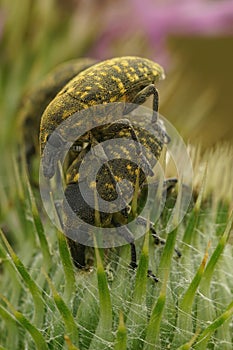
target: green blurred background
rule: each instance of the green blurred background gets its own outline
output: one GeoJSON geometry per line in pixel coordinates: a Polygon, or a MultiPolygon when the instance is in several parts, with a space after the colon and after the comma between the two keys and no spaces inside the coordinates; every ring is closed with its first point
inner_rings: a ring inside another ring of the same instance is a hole
{"type": "Polygon", "coordinates": [[[201,0],[185,1],[121,0],[117,1],[107,0],[1,0],[0,18],[0,144],[4,152],[6,145],[18,138],[17,114],[22,96],[52,68],[65,60],[85,56],[101,59],[124,55],[137,55],[152,59],[165,66],[166,80],[160,83],[160,112],[173,123],[185,140],[202,144],[206,147],[225,140],[233,141],[233,75],[232,71],[233,53],[233,1],[207,1],[201,0]]]}

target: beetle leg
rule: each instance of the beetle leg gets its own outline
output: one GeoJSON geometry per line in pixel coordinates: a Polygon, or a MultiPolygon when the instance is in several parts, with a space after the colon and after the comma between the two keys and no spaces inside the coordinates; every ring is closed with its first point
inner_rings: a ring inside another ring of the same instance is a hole
{"type": "Polygon", "coordinates": [[[165,180],[163,184],[164,190],[164,192],[165,190],[167,194],[171,194],[170,193],[175,187],[178,182],[178,179],[176,178],[169,178],[165,180]]]}
{"type": "MultiPolygon", "coordinates": [[[[142,147],[137,135],[133,126],[129,120],[125,118],[121,119],[120,119],[115,122],[110,124],[108,128],[108,132],[109,134],[113,134],[115,136],[125,130],[129,132],[133,141],[135,141],[136,153],[138,158],[141,162],[144,167],[145,171],[145,174],[149,176],[153,176],[155,174],[154,173],[150,164],[147,159],[144,155],[142,149],[142,147]]],[[[135,199],[137,198],[137,194],[135,191],[135,199]]],[[[136,182],[135,180],[135,184],[136,186],[136,182]]]]}
{"type": "Polygon", "coordinates": [[[74,265],[78,268],[81,269],[85,268],[86,264],[85,259],[85,245],[83,245],[73,240],[66,236],[67,241],[70,249],[70,251],[74,265]]]}
{"type": "Polygon", "coordinates": [[[151,84],[147,86],[138,93],[133,100],[132,103],[140,105],[146,102],[147,99],[152,95],[153,95],[153,104],[152,104],[154,113],[155,112],[158,112],[158,108],[159,100],[158,92],[154,84],[151,84]]]}
{"type": "MultiPolygon", "coordinates": [[[[86,266],[85,259],[85,246],[75,241],[68,237],[67,233],[65,234],[68,245],[69,246],[72,259],[72,260],[74,264],[77,268],[83,268],[86,266]]],[[[61,210],[61,203],[59,203],[55,202],[55,206],[60,223],[62,228],[64,229],[61,210]]]]}
{"type": "MultiPolygon", "coordinates": [[[[156,245],[160,245],[158,244],[164,245],[166,241],[163,239],[159,237],[154,228],[154,224],[150,221],[149,222],[149,229],[154,239],[156,245]]],[[[148,220],[145,218],[141,216],[138,216],[136,219],[137,224],[141,225],[146,227],[148,224],[148,220]]]]}
{"type": "Polygon", "coordinates": [[[125,108],[124,113],[125,114],[127,114],[131,112],[136,108],[137,108],[137,105],[141,105],[146,102],[147,99],[152,95],[153,95],[153,102],[152,106],[153,110],[155,113],[153,113],[152,122],[152,123],[156,123],[157,121],[157,116],[159,101],[159,97],[158,92],[154,84],[150,84],[141,90],[134,98],[131,104],[125,108]]]}
{"type": "MultiPolygon", "coordinates": [[[[162,195],[161,198],[164,198],[164,196],[166,193],[168,196],[175,187],[178,182],[178,179],[176,178],[167,178],[163,183],[162,195]]],[[[159,181],[157,181],[153,183],[153,186],[157,186],[156,187],[157,190],[159,186],[159,181]]],[[[146,184],[144,184],[141,189],[142,190],[146,189],[149,186],[146,184]]]]}
{"type": "MultiPolygon", "coordinates": [[[[160,237],[159,236],[154,228],[154,224],[153,223],[149,221],[149,229],[151,233],[155,243],[157,245],[162,244],[160,245],[165,245],[166,241],[160,237]]],[[[148,220],[145,218],[141,216],[139,216],[136,218],[136,222],[140,225],[142,225],[146,227],[148,224],[148,220]]],[[[180,251],[177,249],[175,249],[175,251],[178,257],[182,256],[181,255],[180,251]]]]}
{"type": "MultiPolygon", "coordinates": [[[[126,226],[122,226],[118,223],[115,223],[115,228],[116,226],[119,231],[119,234],[130,244],[131,250],[131,258],[130,267],[134,270],[138,267],[137,262],[137,256],[136,249],[134,241],[134,238],[132,234],[126,226]]],[[[151,277],[155,282],[159,282],[158,281],[157,277],[153,274],[151,270],[148,270],[147,273],[148,277],[151,277]]]]}
{"type": "MultiPolygon", "coordinates": [[[[130,267],[135,270],[138,266],[136,262],[136,248],[134,243],[130,243],[131,249],[131,260],[130,267]]],[[[152,270],[148,269],[147,273],[148,277],[150,277],[156,282],[158,282],[159,281],[157,277],[153,274],[152,270]]]]}

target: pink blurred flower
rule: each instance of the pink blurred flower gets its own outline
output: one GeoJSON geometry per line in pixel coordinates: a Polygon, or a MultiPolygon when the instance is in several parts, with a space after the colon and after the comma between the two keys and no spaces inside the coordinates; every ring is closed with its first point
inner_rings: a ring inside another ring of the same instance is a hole
{"type": "Polygon", "coordinates": [[[216,36],[233,33],[233,0],[214,1],[206,0],[169,0],[165,1],[145,0],[126,0],[117,2],[117,7],[112,7],[108,13],[105,12],[105,28],[93,48],[93,54],[101,59],[104,56],[111,56],[111,52],[114,51],[114,45],[122,40],[123,41],[131,36],[135,36],[140,32],[144,34],[148,41],[152,55],[156,53],[156,57],[166,55],[166,41],[169,36],[216,36]]]}
{"type": "Polygon", "coordinates": [[[136,16],[141,25],[153,41],[155,39],[160,40],[170,34],[175,35],[179,34],[184,35],[219,35],[225,33],[233,33],[233,0],[219,1],[191,0],[168,1],[164,2],[157,2],[150,0],[146,0],[142,1],[138,0],[129,0],[129,1],[134,9],[136,16]]]}

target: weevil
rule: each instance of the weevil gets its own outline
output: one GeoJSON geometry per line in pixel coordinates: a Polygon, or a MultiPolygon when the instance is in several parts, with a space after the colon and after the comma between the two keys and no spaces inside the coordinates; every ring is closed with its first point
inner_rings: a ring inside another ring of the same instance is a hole
{"type": "MultiPolygon", "coordinates": [[[[42,117],[40,127],[40,147],[41,155],[43,159],[44,173],[46,177],[50,178],[54,175],[58,152],[59,147],[64,148],[64,139],[58,134],[57,139],[53,136],[51,146],[54,147],[54,152],[50,149],[50,154],[43,154],[45,146],[54,130],[65,120],[75,113],[95,105],[119,102],[132,103],[132,106],[143,104],[149,96],[153,95],[153,111],[158,112],[158,93],[154,83],[164,77],[164,72],[162,67],[158,64],[145,58],[135,57],[119,57],[100,62],[90,67],[71,80],[58,94],[52,101],[46,109],[42,117]]],[[[101,142],[101,135],[107,135],[109,125],[98,126],[96,135],[93,135],[97,142],[101,142]]],[[[88,137],[85,135],[77,141],[81,147],[88,137]]],[[[133,136],[133,129],[130,125],[126,129],[130,129],[133,136]]],[[[123,114],[131,112],[127,107],[123,114]]],[[[152,122],[156,125],[156,116],[152,122]]],[[[100,125],[99,120],[97,119],[95,124],[100,125]]],[[[85,123],[85,120],[80,120],[80,123],[85,123]]],[[[115,130],[118,129],[117,124],[115,130]]],[[[123,132],[121,128],[121,136],[123,132]]],[[[76,125],[77,129],[80,126],[76,125]]]]}
{"type": "MultiPolygon", "coordinates": [[[[89,233],[87,226],[83,222],[89,225],[107,228],[116,227],[119,233],[131,247],[131,260],[130,265],[133,269],[137,267],[136,256],[136,251],[134,241],[135,237],[125,225],[131,220],[136,219],[137,225],[148,226],[148,221],[139,215],[139,211],[140,201],[139,196],[147,190],[147,174],[138,165],[133,161],[138,155],[134,143],[127,143],[127,149],[122,145],[121,153],[131,155],[126,159],[124,157],[111,160],[99,167],[99,155],[92,152],[90,158],[86,159],[85,156],[91,149],[92,144],[82,150],[67,171],[67,186],[65,192],[66,201],[64,203],[65,220],[64,225],[64,230],[68,240],[74,262],[77,267],[86,267],[85,245],[78,243],[83,240],[87,242],[89,233]],[[91,203],[93,203],[98,208],[98,201],[96,204],[94,190],[96,189],[99,197],[107,202],[107,211],[99,211],[95,209],[86,202],[80,190],[80,181],[84,182],[85,193],[91,203]],[[112,213],[108,211],[113,201],[117,199],[119,195],[119,190],[116,185],[120,183],[121,185],[120,195],[124,199],[126,206],[121,210],[112,213]],[[137,206],[132,214],[130,196],[130,185],[133,187],[134,195],[138,201],[137,206]],[[89,181],[89,176],[96,165],[99,169],[97,173],[96,182],[89,181]],[[85,178],[81,180],[79,171],[81,163],[84,167],[87,161],[87,170],[85,178]],[[76,215],[78,219],[74,219],[74,217],[69,215],[70,207],[76,215]]],[[[158,157],[163,145],[169,141],[163,127],[158,127],[156,137],[150,139],[151,135],[139,127],[134,125],[134,129],[138,139],[145,147],[149,151],[144,153],[151,166],[155,164],[150,156],[152,152],[158,157]]],[[[164,242],[156,233],[153,225],[150,221],[149,227],[156,244],[164,244],[164,242]]],[[[106,159],[110,158],[112,153],[117,153],[113,143],[106,146],[104,151],[106,155],[106,159]]],[[[123,137],[131,140],[131,134],[128,130],[128,136],[126,132],[123,137]]],[[[148,271],[149,275],[156,279],[152,272],[148,271]]],[[[176,183],[175,179],[172,185],[176,183]]],[[[170,186],[171,182],[167,185],[170,186]]]]}
{"type": "MultiPolygon", "coordinates": [[[[127,204],[124,209],[113,214],[99,212],[99,223],[96,222],[96,211],[89,206],[82,197],[79,186],[79,167],[88,150],[106,140],[117,138],[128,138],[142,144],[149,149],[158,160],[164,144],[168,142],[169,138],[164,131],[158,127],[157,113],[158,109],[158,93],[154,84],[165,76],[162,67],[156,63],[144,58],[136,57],[119,57],[98,63],[90,67],[71,80],[57,95],[46,109],[41,119],[40,132],[40,146],[44,176],[50,178],[54,175],[59,149],[63,149],[68,140],[60,133],[56,133],[56,128],[75,113],[99,105],[106,105],[116,102],[121,102],[121,118],[117,117],[113,123],[105,123],[97,114],[93,114],[97,126],[93,128],[76,140],[75,144],[78,148],[77,156],[67,171],[67,187],[65,191],[66,200],[64,206],[64,213],[69,206],[76,215],[87,223],[95,226],[108,227],[118,227],[121,234],[131,246],[131,267],[136,268],[136,253],[133,234],[123,227],[129,220],[131,207],[127,204]],[[151,94],[153,98],[152,107],[153,111],[151,123],[158,132],[150,139],[146,131],[142,131],[138,125],[134,126],[125,116],[132,112],[135,107],[144,103],[151,94]],[[48,141],[49,148],[45,147],[48,141]]],[[[153,175],[152,166],[148,158],[144,156],[140,148],[133,150],[138,158],[144,157],[143,162],[146,166],[147,175],[135,163],[128,160],[120,159],[107,162],[100,170],[97,176],[97,189],[101,196],[110,203],[119,195],[127,203],[124,196],[127,192],[127,188],[119,191],[118,182],[125,178],[130,181],[136,191],[136,198],[145,184],[146,177],[153,175]]],[[[68,238],[74,261],[79,268],[85,266],[85,256],[84,247],[78,243],[68,238]]],[[[72,230],[80,229],[68,216],[64,228],[67,236],[72,238],[72,230]]],[[[152,222],[149,227],[157,243],[162,242],[154,230],[152,222]]],[[[81,118],[77,124],[71,127],[77,129],[86,124],[86,120],[81,118]]],[[[137,222],[142,225],[147,226],[147,220],[138,215],[137,222]]],[[[94,193],[87,182],[90,198],[94,201],[94,193]]],[[[84,235],[89,234],[84,231],[84,235]]],[[[110,153],[114,150],[109,149],[110,153]]]]}
{"type": "Polygon", "coordinates": [[[84,70],[97,62],[96,60],[89,58],[82,58],[70,60],[59,65],[49,73],[33,88],[26,94],[22,101],[19,112],[18,121],[19,128],[21,132],[21,141],[25,146],[26,158],[29,165],[34,154],[39,154],[39,133],[41,117],[44,111],[47,106],[64,86],[70,80],[84,70]]]}

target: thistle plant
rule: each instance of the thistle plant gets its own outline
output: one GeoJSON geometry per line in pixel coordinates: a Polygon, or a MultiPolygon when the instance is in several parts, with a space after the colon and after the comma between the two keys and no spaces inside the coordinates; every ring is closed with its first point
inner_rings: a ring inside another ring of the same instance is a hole
{"type": "MultiPolygon", "coordinates": [[[[139,255],[139,265],[136,272],[129,269],[130,255],[129,246],[125,245],[118,250],[112,250],[106,261],[101,250],[95,249],[95,265],[87,271],[77,270],[73,265],[64,235],[55,228],[38,206],[39,200],[35,196],[27,178],[25,165],[18,166],[16,161],[12,160],[13,171],[10,185],[14,184],[10,194],[13,206],[9,207],[9,196],[6,189],[1,188],[3,229],[1,231],[0,255],[1,259],[1,301],[0,306],[1,348],[6,349],[143,349],[232,349],[232,317],[233,313],[232,282],[232,209],[231,204],[232,184],[228,181],[232,170],[232,148],[223,145],[200,156],[199,152],[192,150],[194,161],[194,197],[188,212],[179,226],[167,235],[165,247],[155,247],[148,233],[137,244],[139,255]],[[159,280],[157,284],[147,276],[148,265],[155,271],[159,280]],[[176,245],[183,255],[178,259],[173,251],[176,245]],[[217,172],[215,166],[218,162],[217,172]]],[[[166,207],[155,227],[165,226],[174,202],[172,196],[166,202],[166,207]]]]}

